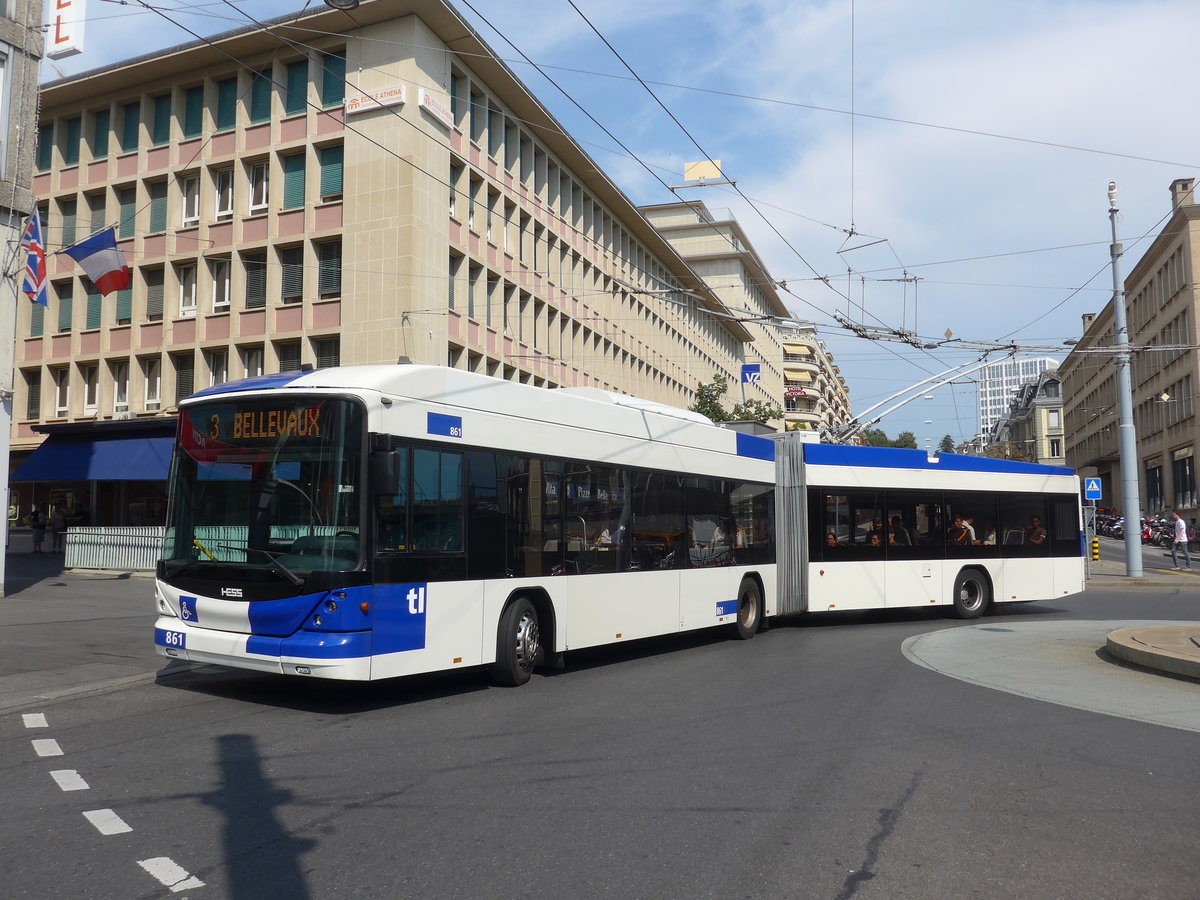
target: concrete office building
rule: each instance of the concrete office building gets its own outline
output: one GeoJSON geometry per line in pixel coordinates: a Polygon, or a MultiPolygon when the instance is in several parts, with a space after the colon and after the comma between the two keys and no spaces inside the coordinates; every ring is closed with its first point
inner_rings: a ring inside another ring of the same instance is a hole
{"type": "MultiPolygon", "coordinates": [[[[1196,394],[1200,384],[1200,362],[1197,306],[1200,295],[1194,286],[1200,249],[1200,206],[1195,203],[1193,178],[1171,183],[1171,214],[1158,235],[1130,271],[1124,283],[1126,312],[1133,363],[1131,377],[1138,460],[1139,492],[1144,513],[1156,514],[1175,508],[1188,520],[1200,513],[1197,491],[1196,450],[1200,442],[1200,424],[1196,417],[1196,394]]],[[[1113,313],[1111,300],[1099,314],[1084,316],[1084,335],[1059,369],[1064,384],[1067,464],[1101,478],[1104,504],[1120,508],[1122,487],[1117,438],[1118,421],[1115,355],[1082,352],[1113,346],[1113,313]]]]}
{"type": "MultiPolygon", "coordinates": [[[[441,0],[364,0],[351,15],[319,6],[255,26],[44,85],[35,186],[52,252],[112,223],[134,273],[132,288],[102,298],[65,254],[52,257],[50,310],[23,308],[17,326],[15,449],[30,459],[16,477],[27,498],[54,488],[82,495],[112,524],[161,520],[162,448],[178,400],[213,382],[310,366],[398,362],[445,364],[539,386],[591,385],[687,407],[697,384],[720,372],[736,384],[747,345],[762,337],[726,313],[725,304],[457,13],[441,0]]],[[[754,397],[773,399],[767,388],[753,386],[754,397]]]]}
{"type": "Polygon", "coordinates": [[[1056,368],[1059,364],[1057,359],[1047,357],[1026,359],[1008,359],[986,365],[977,372],[978,388],[979,434],[985,437],[990,436],[994,424],[1008,415],[1010,402],[1019,388],[1024,384],[1034,380],[1044,371],[1056,368]]]}

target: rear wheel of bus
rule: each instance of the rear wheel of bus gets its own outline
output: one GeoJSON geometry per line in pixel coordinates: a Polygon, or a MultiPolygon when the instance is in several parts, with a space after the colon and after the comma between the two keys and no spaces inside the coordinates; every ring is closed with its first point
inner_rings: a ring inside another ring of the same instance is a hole
{"type": "Polygon", "coordinates": [[[962,619],[974,619],[983,615],[991,601],[991,589],[986,575],[977,569],[963,569],[956,578],[953,590],[952,601],[955,614],[962,619]]]}
{"type": "Polygon", "coordinates": [[[511,600],[500,617],[497,630],[496,660],[488,669],[489,676],[494,684],[502,686],[519,686],[528,682],[536,665],[540,648],[538,618],[534,606],[528,598],[521,597],[511,600]]]}
{"type": "Polygon", "coordinates": [[[733,637],[743,640],[750,639],[759,629],[762,623],[763,605],[761,592],[756,581],[750,578],[744,578],[739,586],[737,599],[738,603],[736,620],[731,628],[733,637]]]}

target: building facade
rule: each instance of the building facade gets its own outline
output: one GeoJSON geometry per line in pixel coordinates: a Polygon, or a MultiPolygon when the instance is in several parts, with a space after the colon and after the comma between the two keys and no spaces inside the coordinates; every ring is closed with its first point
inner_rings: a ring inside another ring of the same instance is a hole
{"type": "MultiPolygon", "coordinates": [[[[1195,453],[1200,441],[1200,424],[1195,415],[1197,391],[1200,387],[1200,334],[1197,323],[1196,261],[1200,250],[1200,207],[1195,203],[1193,178],[1175,180],[1171,186],[1171,215],[1156,238],[1130,271],[1123,287],[1132,363],[1131,376],[1135,430],[1137,438],[1139,493],[1144,513],[1157,514],[1173,508],[1189,520],[1199,512],[1195,453]]],[[[1103,504],[1121,507],[1122,478],[1119,462],[1117,433],[1118,421],[1114,343],[1114,320],[1111,300],[1098,315],[1084,317],[1084,334],[1060,369],[1064,383],[1068,465],[1102,478],[1103,504]]]]}
{"type": "Polygon", "coordinates": [[[848,424],[853,420],[848,386],[837,365],[813,326],[796,324],[780,329],[783,348],[784,395],[785,422],[788,430],[806,430],[823,431],[831,427],[848,424]]]}
{"type": "Polygon", "coordinates": [[[989,450],[996,456],[998,451],[1029,462],[1065,466],[1065,452],[1061,380],[1056,369],[1041,372],[1035,379],[1020,386],[1010,403],[1008,415],[993,426],[989,450]]]}
{"type": "Polygon", "coordinates": [[[1016,391],[1024,384],[1037,378],[1041,372],[1056,368],[1059,364],[1055,358],[1044,357],[1027,359],[1009,359],[989,364],[980,369],[977,374],[979,392],[978,396],[979,430],[980,435],[989,436],[996,422],[1008,416],[1010,403],[1016,391]]]}
{"type": "MultiPolygon", "coordinates": [[[[14,450],[27,457],[56,426],[71,426],[74,443],[86,443],[74,426],[93,422],[111,438],[130,420],[172,419],[176,404],[195,389],[226,380],[311,366],[411,362],[449,365],[542,387],[592,385],[684,407],[698,385],[720,372],[735,383],[754,335],[563,129],[452,7],[440,0],[364,0],[352,14],[319,8],[44,85],[34,184],[52,254],[111,224],[134,273],[130,289],[102,297],[64,253],[51,256],[51,308],[23,308],[18,320],[14,450]]],[[[148,465],[137,497],[98,497],[98,481],[121,480],[78,459],[59,475],[123,525],[155,501],[166,473],[148,465]]],[[[28,498],[53,488],[40,478],[18,482],[28,498]]]]}

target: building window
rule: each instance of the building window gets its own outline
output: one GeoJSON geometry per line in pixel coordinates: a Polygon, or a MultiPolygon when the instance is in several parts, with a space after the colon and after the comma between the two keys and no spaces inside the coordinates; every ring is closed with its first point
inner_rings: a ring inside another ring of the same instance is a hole
{"type": "Polygon", "coordinates": [[[129,366],[128,361],[118,361],[111,364],[114,389],[114,413],[128,410],[129,366]]]}
{"type": "Polygon", "coordinates": [[[232,168],[223,168],[215,171],[215,192],[216,196],[215,211],[215,217],[218,221],[231,219],[233,215],[233,200],[234,172],[232,168]]]}
{"type": "Polygon", "coordinates": [[[1048,417],[1048,421],[1047,423],[1049,428],[1061,428],[1061,410],[1055,409],[1047,410],[1048,417]]]}
{"type": "Polygon", "coordinates": [[[141,106],[140,101],[135,101],[121,105],[121,111],[122,120],[121,127],[121,150],[126,153],[134,151],[138,148],[140,133],[140,118],[141,106]]]}
{"type": "Polygon", "coordinates": [[[458,184],[462,171],[462,166],[452,163],[450,167],[449,184],[449,213],[451,217],[456,217],[457,205],[458,184]]]}
{"type": "Polygon", "coordinates": [[[327,108],[340,105],[344,102],[345,94],[346,50],[341,50],[326,54],[321,57],[322,75],[321,99],[323,107],[327,108]]]}
{"type": "Polygon", "coordinates": [[[308,60],[304,59],[287,64],[285,72],[285,86],[284,111],[287,116],[305,112],[307,108],[308,60]]]}
{"type": "Polygon", "coordinates": [[[89,330],[100,329],[102,322],[102,309],[103,299],[101,293],[89,280],[85,280],[86,294],[86,315],[85,328],[89,330]]]}
{"type": "Polygon", "coordinates": [[[262,346],[242,348],[241,353],[244,377],[257,377],[263,375],[263,350],[262,346]]]}
{"type": "Polygon", "coordinates": [[[247,164],[248,177],[250,186],[249,213],[252,215],[266,211],[268,202],[269,190],[269,163],[265,159],[247,164]]]}
{"type": "Polygon", "coordinates": [[[270,69],[260,72],[254,73],[252,77],[250,100],[250,123],[256,124],[268,121],[271,114],[272,82],[270,69]]]}
{"type": "Polygon", "coordinates": [[[83,412],[87,414],[96,413],[98,405],[99,369],[97,364],[81,365],[81,381],[84,389],[83,412]]]}
{"type": "Polygon", "coordinates": [[[194,392],[194,355],[190,353],[172,355],[175,372],[175,389],[174,402],[176,406],[194,392]]]}
{"type": "Polygon", "coordinates": [[[267,264],[265,251],[258,251],[250,253],[244,253],[242,257],[245,276],[245,305],[246,309],[263,308],[266,303],[267,264]]]}
{"type": "Polygon", "coordinates": [[[225,383],[228,379],[228,350],[214,350],[206,352],[206,360],[210,378],[209,385],[217,385],[225,383]]]}
{"type": "Polygon", "coordinates": [[[41,369],[25,370],[24,375],[26,390],[26,418],[30,420],[36,420],[40,418],[41,412],[41,369]]]}
{"type": "Polygon", "coordinates": [[[39,172],[49,171],[53,163],[54,137],[54,127],[51,123],[39,127],[38,134],[38,143],[36,165],[39,172]]]}
{"type": "Polygon", "coordinates": [[[194,317],[196,313],[197,298],[196,291],[196,264],[185,264],[177,266],[176,273],[179,286],[179,316],[184,317],[194,317]]]}
{"type": "Polygon", "coordinates": [[[58,299],[58,332],[68,332],[72,329],[73,309],[73,280],[55,285],[55,292],[58,299]]]}
{"type": "Polygon", "coordinates": [[[69,411],[69,370],[65,367],[52,369],[52,375],[55,386],[55,412],[57,417],[65,417],[69,411]]]}
{"type": "Polygon", "coordinates": [[[30,325],[30,337],[41,337],[44,332],[45,307],[39,304],[32,304],[31,308],[30,325]]]}
{"type": "Polygon", "coordinates": [[[218,258],[210,260],[209,265],[212,284],[212,307],[214,311],[220,311],[228,309],[230,302],[230,259],[218,258]]]}
{"type": "Polygon", "coordinates": [[[161,362],[159,357],[149,357],[142,360],[142,365],[144,381],[144,393],[145,409],[149,411],[159,410],[161,401],[161,362]]]}
{"type": "Polygon", "coordinates": [[[341,199],[343,194],[344,145],[338,144],[318,149],[318,158],[320,169],[320,190],[322,202],[341,199]]]}
{"type": "Polygon", "coordinates": [[[127,324],[131,321],[132,315],[132,288],[129,287],[118,290],[115,313],[115,320],[117,324],[127,324]]]}
{"type": "Polygon", "coordinates": [[[316,368],[322,368],[336,367],[340,365],[340,340],[336,337],[328,338],[314,339],[313,344],[314,354],[316,358],[316,368]]]}
{"type": "Polygon", "coordinates": [[[319,242],[316,246],[318,257],[318,292],[322,298],[342,296],[342,241],[319,242]]]}
{"type": "Polygon", "coordinates": [[[146,287],[146,318],[151,321],[161,320],[163,316],[164,286],[164,272],[162,268],[154,268],[145,271],[144,275],[146,287]]]}
{"type": "Polygon", "coordinates": [[[66,247],[75,244],[77,233],[77,200],[73,197],[61,199],[59,205],[61,220],[61,246],[66,247]]]}
{"type": "Polygon", "coordinates": [[[217,107],[215,119],[216,130],[219,132],[233,129],[236,124],[237,86],[237,77],[231,77],[217,82],[217,107]]]}
{"type": "Polygon", "coordinates": [[[92,120],[93,127],[92,138],[92,156],[96,159],[103,159],[108,156],[111,124],[111,115],[109,109],[102,109],[93,113],[92,120]]]}
{"type": "Polygon", "coordinates": [[[156,147],[169,143],[171,131],[171,98],[170,93],[153,98],[152,103],[153,115],[151,137],[152,142],[156,147]]]}
{"type": "Polygon", "coordinates": [[[1174,506],[1178,509],[1191,508],[1197,505],[1195,470],[1192,455],[1182,458],[1173,460],[1173,482],[1175,494],[1174,506]]]}
{"type": "Polygon", "coordinates": [[[183,138],[188,139],[198,137],[203,133],[204,86],[196,86],[185,90],[184,95],[184,111],[183,138]]]}
{"type": "Polygon", "coordinates": [[[195,225],[199,222],[200,179],[198,175],[187,175],[181,177],[180,181],[182,197],[182,225],[186,227],[195,225]]]}
{"type": "Polygon", "coordinates": [[[292,247],[280,248],[279,253],[279,259],[281,267],[281,299],[284,303],[301,301],[303,297],[303,257],[304,249],[302,245],[292,247]]]}
{"type": "Polygon", "coordinates": [[[295,153],[286,155],[281,158],[283,174],[283,210],[302,208],[305,202],[305,169],[306,159],[305,152],[295,153]]]}
{"type": "Polygon", "coordinates": [[[276,351],[279,362],[279,372],[299,371],[301,366],[301,346],[299,341],[276,343],[276,351]]]}
{"type": "Polygon", "coordinates": [[[82,122],[78,115],[65,121],[62,131],[63,146],[61,148],[64,166],[73,166],[78,164],[79,160],[82,122]]]}
{"type": "Polygon", "coordinates": [[[104,192],[86,195],[86,200],[89,210],[89,233],[94,234],[104,229],[106,222],[106,208],[104,192]]]}
{"type": "Polygon", "coordinates": [[[167,224],[167,185],[165,180],[148,183],[147,187],[150,201],[149,233],[153,234],[165,232],[167,224]]]}
{"type": "Polygon", "coordinates": [[[136,188],[132,187],[116,188],[116,194],[118,203],[119,229],[119,235],[121,239],[131,238],[135,235],[136,215],[136,188]]]}
{"type": "Polygon", "coordinates": [[[1049,445],[1050,457],[1055,458],[1063,456],[1061,448],[1062,443],[1060,439],[1051,438],[1049,441],[1049,445]]]}

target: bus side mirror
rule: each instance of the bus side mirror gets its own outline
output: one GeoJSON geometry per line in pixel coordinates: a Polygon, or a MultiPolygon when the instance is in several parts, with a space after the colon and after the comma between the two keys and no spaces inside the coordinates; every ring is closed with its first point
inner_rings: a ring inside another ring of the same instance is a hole
{"type": "Polygon", "coordinates": [[[399,454],[391,451],[375,451],[371,457],[371,479],[373,492],[378,495],[393,495],[398,493],[402,471],[399,454]]]}

